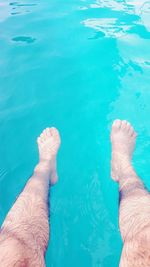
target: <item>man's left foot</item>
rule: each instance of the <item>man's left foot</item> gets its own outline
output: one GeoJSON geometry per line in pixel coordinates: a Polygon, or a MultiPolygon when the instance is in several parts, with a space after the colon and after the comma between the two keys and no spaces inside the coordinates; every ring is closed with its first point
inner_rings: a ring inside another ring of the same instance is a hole
{"type": "Polygon", "coordinates": [[[39,156],[41,165],[46,168],[49,166],[50,168],[50,181],[52,185],[56,183],[58,179],[56,168],[56,158],[58,150],[60,146],[60,142],[61,142],[59,133],[57,129],[53,127],[51,128],[47,128],[42,132],[40,136],[37,140],[39,151],[39,156]]]}

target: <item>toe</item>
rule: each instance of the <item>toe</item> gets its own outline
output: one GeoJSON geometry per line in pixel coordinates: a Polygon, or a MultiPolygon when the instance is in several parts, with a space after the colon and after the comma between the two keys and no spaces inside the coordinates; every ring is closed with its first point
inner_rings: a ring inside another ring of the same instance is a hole
{"type": "Polygon", "coordinates": [[[129,131],[131,126],[129,122],[127,120],[126,128],[129,133],[129,131]]]}
{"type": "Polygon", "coordinates": [[[50,135],[50,130],[51,129],[47,128],[46,127],[45,132],[48,138],[50,135]]]}
{"type": "Polygon", "coordinates": [[[136,138],[137,137],[137,133],[134,131],[132,135],[133,138],[136,138]]]}
{"type": "Polygon", "coordinates": [[[58,131],[55,127],[51,127],[49,130],[51,136],[53,136],[57,138],[59,135],[58,131]]]}
{"type": "Polygon", "coordinates": [[[50,134],[58,145],[60,145],[61,141],[60,135],[58,130],[55,128],[53,127],[49,129],[50,133],[50,134]]]}
{"type": "Polygon", "coordinates": [[[113,130],[117,130],[120,129],[121,125],[121,120],[118,119],[114,121],[112,127],[113,130]]]}
{"type": "Polygon", "coordinates": [[[130,125],[130,129],[129,130],[130,136],[132,136],[136,135],[136,134],[133,127],[130,125]]]}
{"type": "Polygon", "coordinates": [[[134,130],[132,126],[129,122],[126,122],[126,129],[129,135],[132,136],[134,134],[134,130]]]}
{"type": "Polygon", "coordinates": [[[128,122],[125,120],[124,119],[121,123],[121,129],[124,131],[128,131],[128,122]]]}
{"type": "Polygon", "coordinates": [[[43,143],[43,142],[41,137],[38,137],[37,140],[38,145],[42,145],[43,143]]]}
{"type": "Polygon", "coordinates": [[[44,129],[43,134],[43,135],[46,139],[47,135],[47,129],[48,128],[44,129]]]}
{"type": "Polygon", "coordinates": [[[50,135],[55,135],[56,130],[55,127],[52,127],[48,130],[50,131],[50,135]]]}
{"type": "Polygon", "coordinates": [[[46,137],[44,132],[44,130],[40,136],[42,142],[44,142],[46,138],[44,137],[46,137]]]}

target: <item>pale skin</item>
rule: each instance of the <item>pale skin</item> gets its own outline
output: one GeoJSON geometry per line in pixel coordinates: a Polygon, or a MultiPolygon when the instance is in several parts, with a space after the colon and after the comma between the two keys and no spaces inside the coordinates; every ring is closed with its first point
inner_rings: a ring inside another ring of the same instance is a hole
{"type": "MultiPolygon", "coordinates": [[[[45,262],[44,258],[50,234],[49,225],[49,211],[48,207],[49,193],[50,186],[57,182],[56,161],[57,154],[60,144],[60,137],[56,128],[46,128],[38,139],[39,157],[39,162],[35,168],[32,176],[27,183],[24,189],[8,214],[1,228],[0,235],[0,265],[4,267],[45,267],[45,262]]],[[[119,183],[120,197],[120,209],[119,222],[121,234],[124,244],[120,263],[120,267],[146,267],[150,266],[150,254],[149,250],[150,244],[150,196],[144,187],[141,181],[137,175],[132,165],[131,161],[136,139],[136,133],[130,124],[126,121],[116,120],[113,125],[111,134],[112,148],[112,178],[119,183]]]]}
{"type": "Polygon", "coordinates": [[[126,121],[117,120],[113,123],[111,135],[112,149],[112,178],[119,183],[120,199],[120,203],[119,222],[120,230],[123,241],[123,247],[121,259],[119,267],[150,267],[150,196],[134,169],[131,162],[136,140],[137,135],[134,130],[132,126],[126,121]]]}
{"type": "Polygon", "coordinates": [[[35,168],[32,176],[27,183],[23,191],[9,212],[1,228],[0,237],[0,265],[4,267],[45,267],[45,262],[44,258],[50,234],[49,223],[49,194],[50,186],[55,184],[57,181],[56,162],[56,158],[60,143],[60,139],[59,132],[54,128],[46,128],[37,140],[39,151],[39,162],[35,168]]]}

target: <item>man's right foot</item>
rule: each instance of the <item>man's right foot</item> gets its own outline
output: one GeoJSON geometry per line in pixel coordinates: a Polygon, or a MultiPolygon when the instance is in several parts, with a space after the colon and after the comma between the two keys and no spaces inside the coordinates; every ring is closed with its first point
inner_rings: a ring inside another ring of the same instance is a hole
{"type": "Polygon", "coordinates": [[[131,162],[132,156],[134,150],[136,138],[137,135],[130,123],[126,121],[116,120],[115,120],[112,126],[111,136],[112,148],[112,153],[111,170],[111,174],[112,178],[116,181],[119,181],[120,176],[122,175],[124,171],[129,169],[132,168],[131,162]]]}

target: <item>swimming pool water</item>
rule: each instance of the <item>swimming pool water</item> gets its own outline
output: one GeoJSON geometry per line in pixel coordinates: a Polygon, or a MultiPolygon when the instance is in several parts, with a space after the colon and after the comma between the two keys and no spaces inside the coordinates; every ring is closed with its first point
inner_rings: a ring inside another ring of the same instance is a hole
{"type": "Polygon", "coordinates": [[[1,150],[0,173],[0,223],[2,221],[31,174],[38,158],[36,138],[46,126],[55,126],[60,130],[62,143],[58,158],[59,183],[51,191],[51,238],[46,257],[47,267],[76,267],[118,267],[122,245],[118,225],[118,186],[110,179],[110,142],[109,137],[112,121],[117,118],[130,120],[139,134],[134,160],[134,164],[139,174],[143,179],[148,188],[150,188],[149,171],[150,162],[149,151],[150,124],[149,120],[150,108],[149,102],[150,96],[150,55],[149,51],[150,43],[150,2],[143,0],[139,2],[127,0],[123,1],[103,0],[64,1],[56,0],[46,1],[36,0],[16,1],[0,0],[0,130],[1,150]]]}

